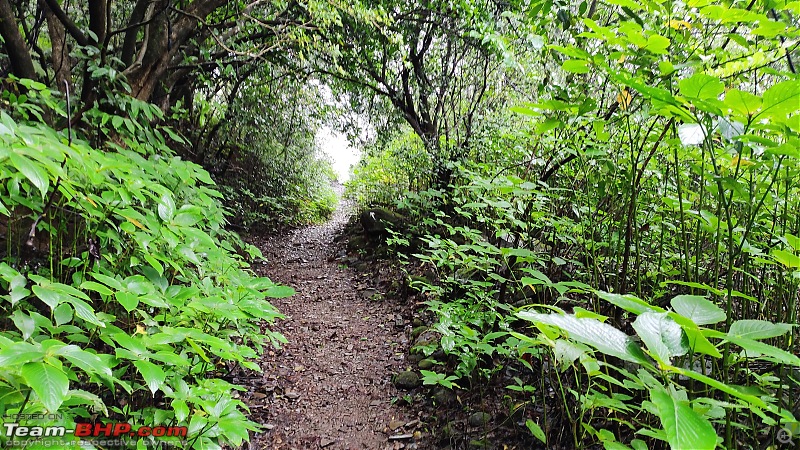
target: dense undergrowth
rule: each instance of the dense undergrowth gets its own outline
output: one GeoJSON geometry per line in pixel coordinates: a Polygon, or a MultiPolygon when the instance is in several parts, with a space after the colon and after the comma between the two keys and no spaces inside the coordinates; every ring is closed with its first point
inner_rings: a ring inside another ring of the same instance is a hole
{"type": "Polygon", "coordinates": [[[0,112],[0,228],[3,237],[0,257],[0,414],[22,425],[75,427],[76,423],[128,422],[134,430],[140,426],[188,427],[186,437],[122,437],[124,443],[80,445],[72,435],[53,440],[3,433],[0,442],[5,448],[133,448],[173,446],[177,448],[219,448],[225,444],[239,446],[258,425],[246,419],[247,408],[235,395],[239,388],[226,377],[235,366],[260,370],[251,360],[265,347],[283,342],[283,336],[261,327],[281,316],[266,299],[291,295],[294,290],[252,275],[246,262],[260,253],[224,229],[226,219],[220,195],[206,170],[176,156],[167,143],[182,144],[182,138],[169,128],[153,125],[164,117],[160,109],[119,92],[104,105],[87,110],[80,131],[63,126],[57,130],[43,123],[43,116],[63,122],[67,106],[42,84],[21,80],[18,85],[25,95],[4,91],[5,111],[0,112]]]}
{"type": "MultiPolygon", "coordinates": [[[[456,389],[477,389],[486,382],[507,383],[510,417],[531,445],[563,445],[576,448],[782,448],[798,433],[800,366],[797,323],[800,280],[799,164],[800,84],[778,28],[784,29],[775,10],[768,15],[740,7],[692,2],[692,8],[614,1],[629,20],[597,22],[588,17],[554,27],[576,12],[561,8],[557,22],[538,22],[548,32],[519,65],[546,74],[532,97],[485,119],[485,125],[461,156],[438,170],[393,171],[395,178],[356,172],[350,191],[366,207],[378,204],[395,208],[406,217],[386,241],[407,268],[410,284],[422,295],[438,337],[415,348],[426,355],[445,353],[433,370],[421,372],[426,384],[456,389]],[[736,33],[714,34],[735,25],[736,33]],[[544,60],[528,60],[538,53],[544,60]]],[[[396,137],[388,146],[374,150],[363,166],[403,167],[418,149],[396,137]]]]}

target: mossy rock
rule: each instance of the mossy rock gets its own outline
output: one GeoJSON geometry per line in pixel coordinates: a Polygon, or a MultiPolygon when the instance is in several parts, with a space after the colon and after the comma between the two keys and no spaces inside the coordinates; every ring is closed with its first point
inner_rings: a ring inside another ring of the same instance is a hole
{"type": "Polygon", "coordinates": [[[412,339],[416,339],[418,337],[423,333],[428,330],[428,326],[416,326],[416,327],[412,329],[411,336],[412,339]]]}
{"type": "Polygon", "coordinates": [[[419,369],[424,370],[429,370],[433,368],[436,364],[436,360],[428,359],[427,358],[420,361],[419,361],[418,365],[419,369]]]}
{"type": "Polygon", "coordinates": [[[401,215],[383,208],[374,208],[362,212],[359,216],[359,220],[366,235],[373,237],[384,235],[387,233],[387,229],[392,229],[396,231],[404,229],[406,221],[405,217],[401,215]]]}
{"type": "Polygon", "coordinates": [[[468,421],[468,425],[475,427],[480,427],[485,425],[491,421],[491,415],[485,412],[476,412],[469,416],[468,421]]]}
{"type": "Polygon", "coordinates": [[[414,339],[413,346],[416,347],[428,347],[434,345],[438,345],[440,339],[440,335],[435,331],[427,329],[418,334],[418,336],[414,339]]]}
{"type": "Polygon", "coordinates": [[[397,374],[394,379],[394,383],[396,387],[402,389],[406,390],[410,390],[415,388],[421,385],[421,381],[419,376],[416,372],[412,371],[404,371],[397,374]]]}
{"type": "Polygon", "coordinates": [[[442,387],[435,391],[432,397],[436,405],[444,406],[454,404],[457,400],[457,396],[452,390],[442,387]]]}

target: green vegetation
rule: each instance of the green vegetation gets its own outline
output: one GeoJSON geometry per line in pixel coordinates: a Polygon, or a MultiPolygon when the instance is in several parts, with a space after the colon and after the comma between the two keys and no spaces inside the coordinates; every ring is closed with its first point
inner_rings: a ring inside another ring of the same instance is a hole
{"type": "Polygon", "coordinates": [[[234,2],[219,0],[110,2],[0,1],[2,92],[0,99],[0,322],[0,413],[59,412],[65,425],[100,417],[145,425],[188,425],[190,448],[240,444],[255,429],[225,376],[235,368],[258,370],[252,360],[265,345],[278,345],[282,336],[262,329],[280,315],[265,299],[294,292],[250,273],[247,261],[260,255],[225,228],[294,226],[325,219],[333,209],[332,172],[314,139],[319,127],[334,120],[354,138],[370,134],[347,193],[363,207],[390,206],[404,217],[386,242],[434,319],[436,336],[413,349],[438,360],[422,373],[422,384],[440,389],[475,389],[488,383],[505,383],[520,429],[531,442],[580,448],[766,448],[779,445],[780,428],[797,430],[800,411],[800,331],[797,326],[800,279],[800,81],[797,74],[800,3],[795,1],[481,1],[234,2]],[[366,119],[370,133],[353,130],[366,119]]]}
{"type": "MultiPolygon", "coordinates": [[[[674,448],[730,448],[780,445],[778,429],[796,429],[800,388],[797,329],[800,242],[797,234],[800,85],[795,70],[798,3],[642,3],[616,2],[563,5],[540,1],[527,11],[506,11],[493,28],[478,34],[511,69],[487,80],[490,87],[505,82],[518,88],[492,92],[486,105],[507,105],[487,112],[465,146],[440,138],[425,145],[435,168],[404,181],[413,189],[399,197],[396,178],[355,177],[351,191],[358,197],[364,189],[380,192],[362,204],[392,198],[409,225],[387,241],[408,268],[411,282],[436,318],[432,328],[441,337],[416,348],[427,357],[442,349],[447,356],[436,373],[424,372],[426,384],[456,385],[469,390],[516,373],[509,390],[533,437],[543,443],[575,447],[646,448],[661,440],[674,448]]],[[[398,153],[393,139],[363,166],[401,167],[416,152],[398,153]]]]}
{"type": "MultiPolygon", "coordinates": [[[[74,430],[76,422],[91,422],[97,414],[137,426],[167,425],[189,427],[188,446],[207,449],[224,442],[239,446],[258,425],[247,420],[245,405],[234,396],[237,387],[219,375],[220,364],[259,370],[250,360],[266,345],[281,343],[283,336],[260,329],[258,320],[272,321],[281,316],[264,298],[292,295],[293,290],[249,274],[244,256],[257,257],[260,252],[224,230],[224,212],[207,171],[176,156],[165,144],[166,136],[178,136],[168,128],[150,127],[141,117],[160,117],[160,109],[131,99],[127,106],[141,115],[112,115],[99,111],[86,111],[103,123],[127,123],[104,148],[94,148],[82,137],[72,137],[70,129],[59,132],[46,125],[0,113],[2,228],[4,236],[0,277],[3,288],[0,344],[2,411],[6,416],[39,414],[54,418],[37,426],[61,425],[74,430]]],[[[48,111],[16,99],[24,116],[64,113],[61,103],[48,111]]],[[[42,84],[25,82],[30,97],[52,101],[52,95],[42,84]]],[[[32,448],[53,448],[34,441],[32,448]]]]}

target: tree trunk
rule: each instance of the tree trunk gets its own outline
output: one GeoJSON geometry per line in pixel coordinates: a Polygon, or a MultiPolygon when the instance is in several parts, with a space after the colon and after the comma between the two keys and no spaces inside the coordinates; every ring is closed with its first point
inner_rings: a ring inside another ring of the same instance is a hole
{"type": "Polygon", "coordinates": [[[63,25],[48,7],[43,8],[45,16],[52,47],[51,57],[53,66],[56,86],[60,91],[66,94],[65,81],[67,84],[70,80],[71,65],[69,59],[69,53],[66,43],[66,31],[63,25]]]}
{"type": "Polygon", "coordinates": [[[0,33],[5,43],[6,51],[9,57],[12,73],[20,78],[37,79],[30,53],[20,32],[17,22],[10,5],[7,0],[0,0],[0,33]]]}
{"type": "Polygon", "coordinates": [[[205,19],[211,12],[225,4],[227,0],[197,0],[188,5],[184,12],[179,13],[175,19],[168,22],[165,10],[165,0],[159,0],[155,5],[154,11],[158,15],[146,27],[146,38],[138,60],[134,62],[127,72],[133,96],[141,100],[149,100],[158,85],[165,77],[170,63],[180,50],[196,32],[200,24],[197,19],[205,19]]]}

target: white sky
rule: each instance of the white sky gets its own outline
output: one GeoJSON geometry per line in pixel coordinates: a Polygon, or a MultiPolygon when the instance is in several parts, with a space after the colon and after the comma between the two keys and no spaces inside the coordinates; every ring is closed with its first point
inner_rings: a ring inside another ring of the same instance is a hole
{"type": "Polygon", "coordinates": [[[333,130],[328,126],[323,126],[317,134],[316,139],[322,151],[330,157],[335,171],[339,177],[339,181],[343,183],[349,179],[350,167],[358,162],[360,156],[358,150],[350,146],[349,142],[345,136],[333,130]]]}

